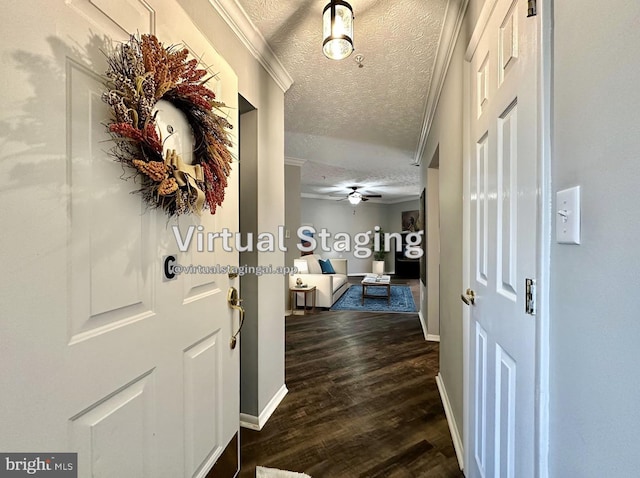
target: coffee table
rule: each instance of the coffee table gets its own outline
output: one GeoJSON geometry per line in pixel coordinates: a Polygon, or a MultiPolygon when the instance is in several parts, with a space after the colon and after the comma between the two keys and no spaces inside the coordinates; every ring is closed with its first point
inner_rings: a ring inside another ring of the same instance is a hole
{"type": "Polygon", "coordinates": [[[389,305],[390,303],[390,275],[383,275],[379,276],[373,275],[368,275],[361,281],[362,289],[362,305],[364,305],[365,298],[386,298],[389,305]],[[386,289],[386,295],[368,293],[368,289],[372,287],[382,287],[386,289]]]}

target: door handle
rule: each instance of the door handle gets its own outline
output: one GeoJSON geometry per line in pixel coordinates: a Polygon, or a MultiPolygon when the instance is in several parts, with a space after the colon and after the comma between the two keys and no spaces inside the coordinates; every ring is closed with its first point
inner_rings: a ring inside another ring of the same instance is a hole
{"type": "Polygon", "coordinates": [[[230,341],[230,345],[231,349],[235,349],[237,342],[237,338],[242,328],[244,323],[245,313],[244,308],[240,304],[242,300],[239,297],[239,293],[235,287],[231,287],[228,291],[227,300],[229,307],[234,310],[238,310],[239,314],[239,325],[238,329],[231,337],[230,341]]]}
{"type": "Polygon", "coordinates": [[[467,305],[475,305],[475,293],[472,289],[468,288],[464,294],[461,294],[461,300],[467,305]]]}

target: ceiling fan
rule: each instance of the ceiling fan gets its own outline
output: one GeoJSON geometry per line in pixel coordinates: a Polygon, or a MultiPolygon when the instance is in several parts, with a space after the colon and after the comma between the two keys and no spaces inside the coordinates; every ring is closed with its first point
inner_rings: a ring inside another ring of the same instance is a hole
{"type": "Polygon", "coordinates": [[[363,194],[357,190],[361,188],[360,186],[348,186],[352,191],[348,193],[346,197],[341,199],[347,199],[352,205],[356,205],[363,201],[367,201],[371,198],[379,198],[383,197],[379,194],[363,194]]]}

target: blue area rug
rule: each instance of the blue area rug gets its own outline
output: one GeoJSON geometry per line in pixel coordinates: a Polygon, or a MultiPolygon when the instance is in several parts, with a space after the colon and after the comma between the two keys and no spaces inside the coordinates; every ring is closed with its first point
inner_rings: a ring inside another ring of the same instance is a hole
{"type": "Polygon", "coordinates": [[[359,284],[353,284],[331,308],[330,310],[347,310],[373,312],[417,312],[410,287],[402,285],[391,285],[391,293],[390,304],[387,303],[386,294],[386,289],[381,287],[373,287],[367,288],[367,294],[374,295],[380,295],[382,298],[365,298],[363,306],[362,303],[362,286],[359,284]]]}

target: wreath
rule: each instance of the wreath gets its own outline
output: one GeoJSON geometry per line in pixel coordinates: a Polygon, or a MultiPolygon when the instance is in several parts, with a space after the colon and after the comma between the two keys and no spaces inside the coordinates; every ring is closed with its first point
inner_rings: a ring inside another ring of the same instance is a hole
{"type": "Polygon", "coordinates": [[[227,105],[216,100],[214,92],[206,87],[207,71],[199,67],[198,59],[189,59],[189,50],[174,46],[164,47],[154,35],[132,36],[129,41],[118,45],[107,57],[107,90],[103,94],[103,101],[109,105],[113,117],[107,128],[116,142],[112,153],[116,160],[131,168],[136,178],[141,176],[141,193],[146,203],[153,208],[161,208],[170,216],[192,213],[200,214],[207,207],[212,215],[223,201],[233,157],[229,149],[232,145],[227,132],[232,126],[225,117],[216,113],[227,105]],[[175,150],[164,151],[162,134],[157,130],[155,106],[160,99],[168,101],[184,114],[194,134],[194,164],[186,164],[175,150]]]}

